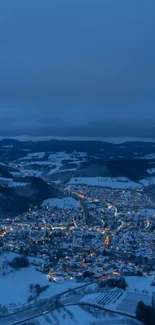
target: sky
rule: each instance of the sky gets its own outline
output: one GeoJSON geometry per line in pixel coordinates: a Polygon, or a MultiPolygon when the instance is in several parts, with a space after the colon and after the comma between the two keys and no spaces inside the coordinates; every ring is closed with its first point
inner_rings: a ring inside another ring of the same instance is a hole
{"type": "Polygon", "coordinates": [[[109,130],[120,127],[124,130],[129,130],[131,134],[136,128],[147,129],[148,136],[150,124],[154,131],[155,118],[155,0],[37,0],[5,0],[0,3],[0,133],[16,134],[31,133],[37,134],[44,133],[77,133],[84,132],[91,134],[104,133],[103,128],[108,125],[109,130]]]}

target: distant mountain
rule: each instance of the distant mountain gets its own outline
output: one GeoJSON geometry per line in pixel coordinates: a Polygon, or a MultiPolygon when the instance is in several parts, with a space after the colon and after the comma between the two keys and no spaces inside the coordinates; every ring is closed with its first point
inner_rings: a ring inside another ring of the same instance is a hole
{"type": "Polygon", "coordinates": [[[116,144],[99,141],[48,140],[44,141],[26,141],[22,142],[14,139],[5,139],[0,142],[0,178],[12,178],[12,182],[7,186],[12,186],[10,189],[3,186],[1,181],[0,192],[0,216],[13,216],[28,210],[31,205],[40,205],[42,201],[50,198],[61,197],[61,193],[54,187],[48,184],[49,181],[57,181],[68,182],[71,177],[119,177],[123,176],[137,182],[142,179],[150,178],[154,175],[155,163],[155,143],[143,142],[127,142],[120,144],[116,144]],[[37,175],[43,178],[35,177],[22,177],[17,175],[37,175]],[[16,186],[21,182],[25,182],[25,186],[16,186]],[[41,155],[37,154],[37,158],[33,153],[42,153],[41,155]],[[12,163],[13,169],[9,165],[10,161],[12,163]],[[12,172],[15,172],[14,177],[12,176],[12,172]],[[23,160],[19,158],[27,158],[23,160]]]}
{"type": "Polygon", "coordinates": [[[11,146],[16,145],[20,143],[21,142],[15,139],[6,139],[8,138],[1,140],[0,142],[0,146],[11,146]]]}
{"type": "Polygon", "coordinates": [[[155,143],[147,142],[139,142],[141,141],[133,142],[128,142],[117,144],[107,142],[99,141],[91,141],[93,140],[88,141],[58,140],[32,141],[20,141],[12,139],[5,139],[0,141],[0,157],[2,162],[7,162],[15,160],[22,157],[27,155],[26,149],[33,153],[34,152],[45,152],[45,154],[49,152],[66,152],[70,153],[74,151],[81,152],[85,152],[89,155],[101,157],[105,160],[109,160],[112,156],[116,159],[120,157],[123,159],[127,159],[140,158],[146,155],[151,154],[155,151],[155,143]]]}

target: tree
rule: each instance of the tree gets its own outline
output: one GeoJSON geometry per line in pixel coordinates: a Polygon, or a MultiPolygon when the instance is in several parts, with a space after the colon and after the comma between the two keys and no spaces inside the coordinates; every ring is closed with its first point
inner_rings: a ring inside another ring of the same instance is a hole
{"type": "Polygon", "coordinates": [[[8,310],[6,306],[4,305],[2,306],[0,306],[0,315],[3,316],[7,314],[8,314],[8,310]]]}
{"type": "Polygon", "coordinates": [[[62,303],[60,302],[60,298],[58,297],[56,297],[54,302],[55,308],[56,309],[60,309],[58,308],[62,307],[62,303]]]}
{"type": "Polygon", "coordinates": [[[9,264],[10,266],[16,269],[24,268],[29,266],[29,261],[27,257],[25,256],[19,256],[21,257],[17,257],[12,260],[9,264]]]}
{"type": "Polygon", "coordinates": [[[118,287],[122,288],[124,291],[126,289],[127,285],[126,281],[124,277],[122,277],[119,279],[118,286],[118,287]]]}
{"type": "Polygon", "coordinates": [[[34,296],[30,295],[27,300],[28,303],[32,301],[33,299],[33,297],[34,296]]]}
{"type": "Polygon", "coordinates": [[[38,284],[37,284],[34,286],[37,297],[40,293],[41,291],[41,286],[38,284]]]}
{"type": "Polygon", "coordinates": [[[153,307],[145,305],[143,302],[144,301],[139,301],[141,302],[138,302],[136,310],[136,315],[138,320],[142,322],[146,325],[155,325],[155,309],[153,307]]]}
{"type": "Polygon", "coordinates": [[[145,315],[145,306],[143,302],[144,301],[139,301],[136,308],[136,315],[138,320],[143,322],[145,315]]]}
{"type": "Polygon", "coordinates": [[[89,271],[85,271],[83,274],[83,278],[91,278],[93,275],[93,273],[89,271]]]}
{"type": "Polygon", "coordinates": [[[34,289],[34,285],[32,284],[30,284],[29,287],[29,291],[32,293],[34,289]]]}

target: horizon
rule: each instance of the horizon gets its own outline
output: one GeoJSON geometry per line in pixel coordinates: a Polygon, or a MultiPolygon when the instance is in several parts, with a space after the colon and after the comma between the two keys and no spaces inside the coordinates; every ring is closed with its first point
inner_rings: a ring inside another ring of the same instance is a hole
{"type": "Polygon", "coordinates": [[[30,141],[35,142],[40,141],[57,140],[64,141],[62,140],[73,141],[93,141],[106,142],[115,144],[119,144],[127,142],[144,142],[153,143],[155,142],[155,138],[149,137],[105,137],[96,137],[72,136],[28,136],[0,136],[0,141],[3,140],[7,139],[18,140],[22,142],[26,141],[30,141]]]}

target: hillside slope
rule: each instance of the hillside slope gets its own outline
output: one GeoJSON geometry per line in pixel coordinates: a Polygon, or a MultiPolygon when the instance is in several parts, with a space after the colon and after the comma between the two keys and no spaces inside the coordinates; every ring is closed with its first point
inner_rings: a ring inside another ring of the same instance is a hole
{"type": "Polygon", "coordinates": [[[10,217],[15,216],[20,213],[28,211],[29,208],[32,204],[33,206],[37,205],[39,206],[42,202],[44,200],[50,198],[57,198],[61,197],[61,193],[56,189],[52,186],[47,184],[46,182],[39,178],[35,177],[30,177],[32,178],[26,178],[25,181],[29,183],[25,186],[21,186],[8,188],[6,187],[0,186],[0,213],[1,217],[10,217]]]}

